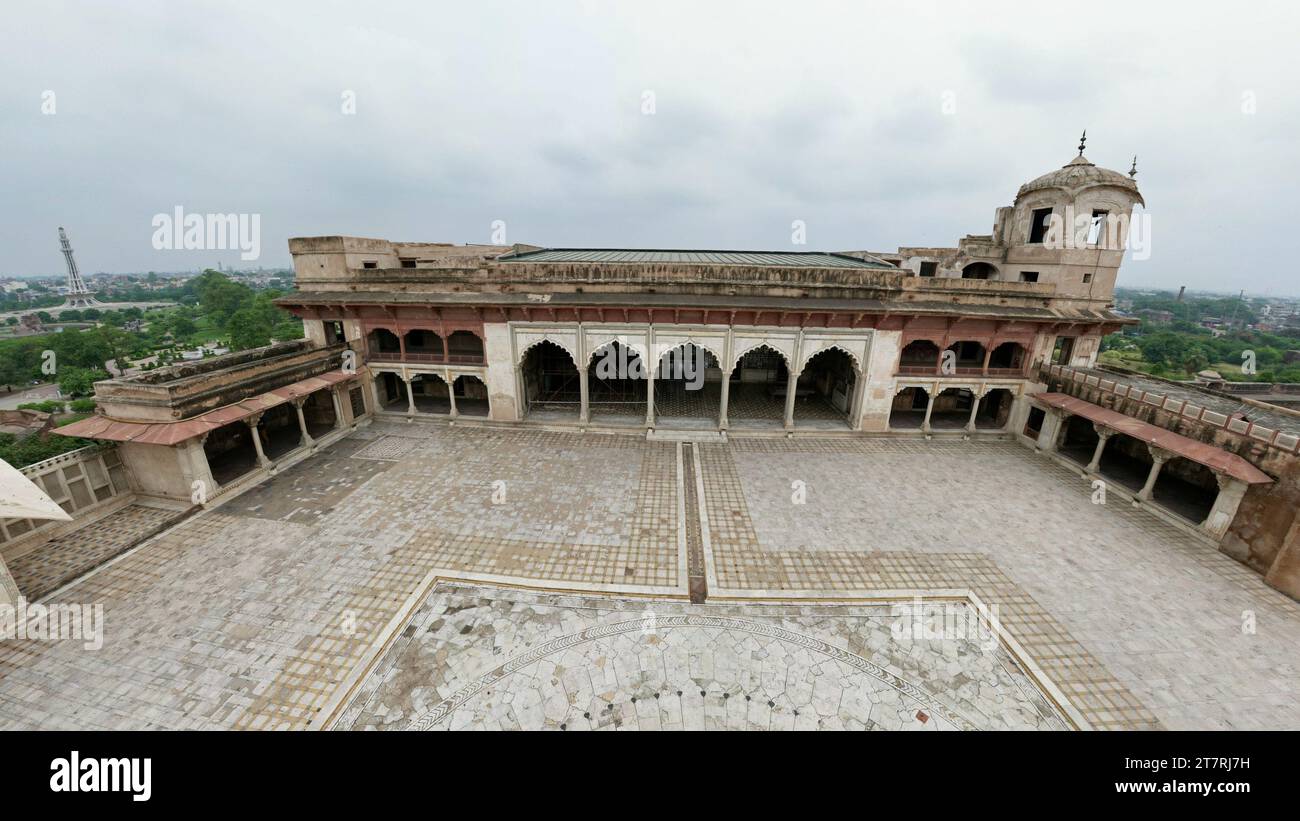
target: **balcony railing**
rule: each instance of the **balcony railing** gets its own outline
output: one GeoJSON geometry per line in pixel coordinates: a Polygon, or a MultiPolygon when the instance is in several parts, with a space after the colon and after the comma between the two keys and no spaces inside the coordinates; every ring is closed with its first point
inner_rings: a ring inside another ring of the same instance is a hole
{"type": "Polygon", "coordinates": [[[404,354],[400,351],[382,351],[371,349],[367,351],[367,360],[379,362],[398,362],[416,364],[484,364],[484,354],[462,354],[454,353],[450,354],[408,351],[404,354]]]}
{"type": "Polygon", "coordinates": [[[990,367],[986,370],[980,366],[970,366],[960,365],[956,367],[949,373],[944,373],[937,364],[901,364],[896,371],[896,376],[982,376],[1007,378],[1024,376],[1026,371],[1025,367],[1009,368],[990,367]]]}

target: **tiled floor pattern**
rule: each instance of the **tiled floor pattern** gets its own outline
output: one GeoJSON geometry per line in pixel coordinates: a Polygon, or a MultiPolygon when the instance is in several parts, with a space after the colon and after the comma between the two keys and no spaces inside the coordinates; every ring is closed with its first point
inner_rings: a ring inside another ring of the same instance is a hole
{"type": "Polygon", "coordinates": [[[29,601],[35,601],[60,586],[127,550],[144,538],[153,534],[180,515],[177,511],[130,504],[70,534],[51,539],[7,563],[21,594],[29,601]]]}
{"type": "Polygon", "coordinates": [[[889,605],[827,606],[695,605],[660,601],[636,602],[442,584],[434,590],[360,687],[335,729],[878,729],[901,730],[986,729],[1065,729],[1068,725],[997,642],[973,633],[945,638],[914,638],[908,617],[889,605]]]}
{"type": "Polygon", "coordinates": [[[298,726],[314,718],[337,684],[358,661],[365,644],[356,637],[372,640],[429,572],[474,573],[566,584],[677,586],[675,451],[671,445],[648,443],[638,438],[480,430],[446,431],[441,435],[397,427],[402,435],[377,439],[357,452],[359,458],[399,457],[393,467],[347,504],[339,517],[325,522],[319,535],[339,543],[367,541],[388,547],[374,576],[334,608],[339,615],[317,637],[309,638],[279,676],[236,722],[237,727],[298,726]],[[519,456],[532,446],[549,455],[545,469],[519,456]]]}
{"type": "Polygon", "coordinates": [[[532,433],[384,422],[364,429],[241,496],[174,529],[99,573],[55,595],[54,601],[104,603],[107,633],[104,649],[88,653],[69,643],[0,642],[0,727],[304,727],[433,568],[554,581],[577,580],[605,586],[678,586],[675,447],[634,437],[532,433]]]}
{"type": "MultiPolygon", "coordinates": [[[[55,602],[101,602],[108,622],[105,647],[92,653],[67,642],[0,643],[0,727],[308,727],[432,569],[521,578],[541,586],[679,588],[674,445],[626,436],[467,428],[383,420],[211,512],[199,515],[52,597],[55,602]]],[[[721,603],[719,597],[757,588],[774,594],[967,587],[998,608],[1003,623],[1086,716],[1102,727],[1300,727],[1295,646],[1300,646],[1300,615],[1294,602],[1267,588],[1253,573],[1151,516],[1123,505],[1095,508],[1077,475],[1011,443],[734,438],[729,445],[699,445],[716,581],[709,603],[757,613],[765,605],[721,603]],[[806,482],[806,505],[792,505],[792,481],[806,482]],[[1242,614],[1255,615],[1258,632],[1242,634],[1242,614]]],[[[575,621],[559,640],[589,627],[575,621]]],[[[607,645],[621,659],[635,648],[607,645]]]]}
{"type": "Polygon", "coordinates": [[[971,589],[989,605],[998,604],[1003,624],[1091,721],[1102,727],[1239,728],[1300,727],[1300,679],[1295,648],[1300,645],[1300,605],[1266,586],[1256,574],[1173,526],[1114,497],[1109,505],[1091,504],[1091,486],[1076,473],[1013,443],[886,440],[736,440],[727,445],[700,446],[718,588],[710,591],[714,598],[739,590],[763,590],[772,593],[957,587],[971,589]],[[804,482],[804,504],[794,504],[794,482],[804,482]],[[1242,629],[1251,615],[1258,627],[1254,634],[1242,629]]]}

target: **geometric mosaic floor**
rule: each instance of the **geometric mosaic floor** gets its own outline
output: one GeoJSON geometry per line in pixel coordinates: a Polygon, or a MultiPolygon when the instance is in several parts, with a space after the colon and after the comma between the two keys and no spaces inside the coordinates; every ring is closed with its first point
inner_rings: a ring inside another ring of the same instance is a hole
{"type": "Polygon", "coordinates": [[[1046,726],[1075,717],[1097,728],[1300,728],[1300,608],[1248,570],[1161,520],[1125,504],[1092,505],[1090,487],[1074,473],[1014,443],[849,438],[749,439],[682,445],[645,438],[381,420],[216,508],[196,515],[50,597],[51,602],[102,602],[107,624],[102,650],[60,642],[0,641],[0,728],[507,726],[533,727],[684,726],[962,727],[1046,726]],[[971,649],[947,637],[904,645],[890,630],[893,604],[919,591],[955,602],[971,594],[993,611],[1009,639],[996,650],[971,649]],[[707,604],[687,604],[688,568],[700,556],[707,576],[707,604]],[[494,683],[469,693],[464,686],[490,672],[494,683]],[[648,608],[657,615],[654,631],[641,626],[648,608]]]}
{"type": "MultiPolygon", "coordinates": [[[[845,606],[686,605],[668,602],[617,602],[598,598],[448,585],[438,587],[419,609],[335,725],[336,729],[846,729],[851,730],[1066,729],[1070,726],[994,638],[975,629],[941,642],[922,638],[901,610],[887,605],[845,606]]],[[[959,607],[935,610],[932,622],[966,623],[959,607]]]]}

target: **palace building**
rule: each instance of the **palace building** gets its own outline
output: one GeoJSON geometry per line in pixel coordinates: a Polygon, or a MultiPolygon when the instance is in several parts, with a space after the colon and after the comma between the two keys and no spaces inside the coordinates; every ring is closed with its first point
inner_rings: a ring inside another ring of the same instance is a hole
{"type": "Polygon", "coordinates": [[[206,502],[302,458],[371,418],[440,419],[456,425],[513,426],[721,441],[734,437],[1010,438],[1106,483],[1112,496],[1152,511],[1256,570],[1274,587],[1300,597],[1299,413],[1225,393],[1097,367],[1101,337],[1134,322],[1114,310],[1113,294],[1135,206],[1144,205],[1134,177],[1089,163],[1081,148],[1070,162],[1021,186],[1009,205],[996,209],[991,233],[966,235],[950,248],[901,247],[895,252],[671,250],[454,245],[329,235],[291,239],[297,289],[278,303],[304,320],[306,339],[97,384],[100,414],[60,431],[113,443],[137,493],[184,502],[201,486],[206,502]]]}

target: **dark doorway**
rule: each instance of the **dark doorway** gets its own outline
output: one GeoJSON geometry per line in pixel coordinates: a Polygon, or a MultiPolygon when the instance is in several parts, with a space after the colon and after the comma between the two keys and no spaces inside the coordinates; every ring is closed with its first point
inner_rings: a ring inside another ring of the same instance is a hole
{"type": "Polygon", "coordinates": [[[928,404],[929,394],[923,387],[908,387],[899,392],[894,399],[889,420],[889,427],[893,429],[908,430],[920,429],[923,425],[926,408],[928,404]]]}
{"type": "Polygon", "coordinates": [[[257,466],[258,462],[249,426],[244,421],[238,421],[223,426],[211,432],[204,443],[204,450],[213,479],[220,485],[225,485],[250,472],[257,466]]]}
{"type": "Polygon", "coordinates": [[[593,422],[609,424],[642,425],[647,411],[647,377],[643,358],[632,348],[617,341],[613,341],[597,349],[588,365],[589,420],[593,422]]]}
{"type": "Polygon", "coordinates": [[[580,414],[581,391],[579,375],[573,359],[565,349],[547,340],[540,342],[528,349],[522,363],[523,394],[526,414],[537,419],[576,420],[580,414]]]}
{"type": "Polygon", "coordinates": [[[795,424],[807,427],[824,427],[830,424],[848,424],[857,382],[857,374],[852,357],[839,348],[828,348],[810,358],[799,378],[794,411],[795,424]]]}
{"type": "Polygon", "coordinates": [[[477,377],[472,375],[461,375],[455,379],[453,387],[455,395],[457,412],[460,415],[476,417],[489,417],[489,399],[486,385],[477,377]]]}
{"type": "Polygon", "coordinates": [[[782,427],[784,420],[784,400],[778,395],[783,393],[788,380],[788,369],[784,356],[773,348],[763,345],[748,351],[741,356],[729,375],[728,420],[731,427],[782,427]]]}
{"type": "Polygon", "coordinates": [[[705,348],[688,343],[666,351],[660,357],[654,384],[655,419],[666,422],[669,427],[676,426],[696,428],[716,427],[720,418],[722,373],[717,358],[705,348]]]}

